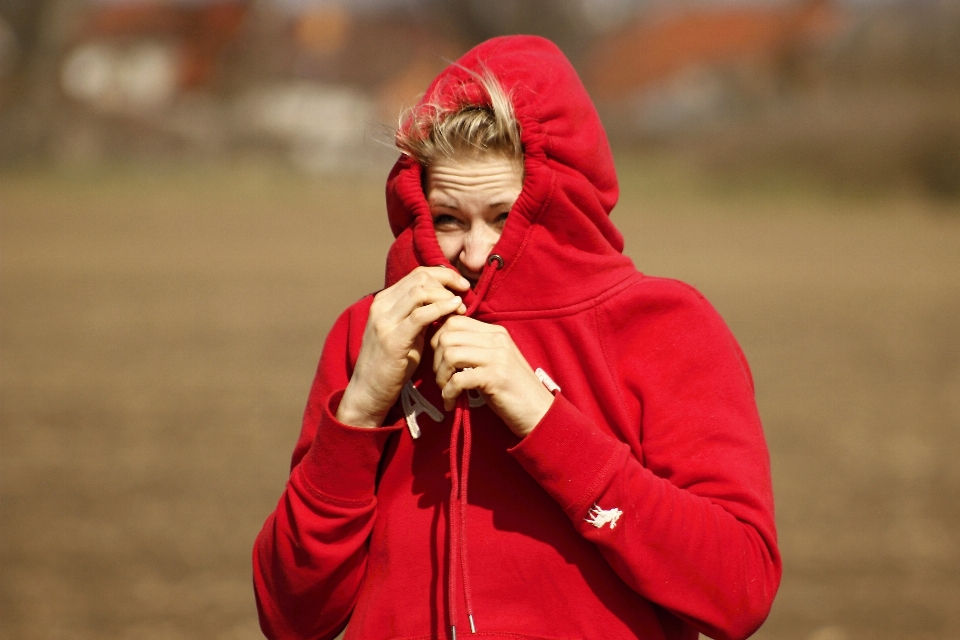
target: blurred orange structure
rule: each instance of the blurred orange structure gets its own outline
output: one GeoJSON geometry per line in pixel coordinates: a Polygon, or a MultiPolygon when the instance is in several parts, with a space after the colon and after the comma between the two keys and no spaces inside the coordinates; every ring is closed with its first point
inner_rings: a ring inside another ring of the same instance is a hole
{"type": "Polygon", "coordinates": [[[295,21],[293,32],[295,42],[304,49],[316,55],[333,55],[341,50],[350,34],[353,20],[351,14],[339,4],[307,10],[295,21]]]}
{"type": "Polygon", "coordinates": [[[178,89],[185,90],[206,86],[213,81],[219,56],[236,38],[249,11],[249,0],[214,0],[210,2],[190,5],[177,5],[159,0],[146,0],[138,3],[118,3],[99,6],[91,12],[81,32],[80,40],[115,39],[150,37],[169,39],[176,43],[178,65],[176,79],[178,89]]]}
{"type": "Polygon", "coordinates": [[[599,99],[613,101],[628,97],[648,87],[662,83],[690,68],[701,67],[709,68],[742,63],[775,70],[796,54],[829,39],[837,33],[844,22],[842,12],[828,0],[806,0],[799,3],[769,6],[731,5],[662,10],[651,16],[645,16],[609,37],[594,50],[585,67],[585,79],[592,93],[599,99]]]}

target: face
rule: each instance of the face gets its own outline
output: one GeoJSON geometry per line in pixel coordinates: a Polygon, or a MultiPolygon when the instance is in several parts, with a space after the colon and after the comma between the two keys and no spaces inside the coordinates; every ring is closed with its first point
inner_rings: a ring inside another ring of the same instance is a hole
{"type": "Polygon", "coordinates": [[[500,236],[510,210],[522,190],[522,168],[519,163],[499,155],[492,154],[476,158],[462,157],[434,161],[426,170],[426,199],[429,204],[439,245],[445,256],[471,284],[476,284],[489,255],[500,236]]]}

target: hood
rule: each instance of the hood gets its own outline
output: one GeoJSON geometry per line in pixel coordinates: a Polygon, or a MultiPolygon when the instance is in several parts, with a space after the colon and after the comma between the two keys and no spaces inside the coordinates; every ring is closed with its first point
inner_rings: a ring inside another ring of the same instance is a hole
{"type": "MultiPolygon", "coordinates": [[[[488,264],[474,292],[467,294],[467,306],[478,305],[475,316],[487,312],[555,310],[591,300],[636,272],[630,260],[622,254],[623,238],[608,217],[619,195],[615,167],[607,138],[592,102],[569,61],[551,41],[531,36],[508,36],[487,41],[468,52],[435,79],[421,100],[456,105],[469,97],[483,96],[472,74],[492,73],[511,97],[520,128],[524,154],[524,185],[492,254],[500,256],[502,263],[488,264]],[[480,301],[475,291],[484,291],[480,301]]],[[[387,257],[386,286],[390,286],[419,265],[449,265],[437,242],[430,213],[421,185],[422,166],[407,156],[400,157],[389,176],[386,189],[390,226],[396,238],[387,257]]]]}

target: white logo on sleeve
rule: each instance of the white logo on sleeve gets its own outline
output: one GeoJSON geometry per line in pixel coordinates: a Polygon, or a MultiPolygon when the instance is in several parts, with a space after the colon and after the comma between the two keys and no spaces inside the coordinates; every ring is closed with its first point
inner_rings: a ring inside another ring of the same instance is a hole
{"type": "Polygon", "coordinates": [[[615,528],[616,524],[623,512],[617,508],[613,508],[608,510],[601,509],[597,503],[588,513],[589,517],[584,520],[598,529],[609,523],[611,529],[615,528]]]}

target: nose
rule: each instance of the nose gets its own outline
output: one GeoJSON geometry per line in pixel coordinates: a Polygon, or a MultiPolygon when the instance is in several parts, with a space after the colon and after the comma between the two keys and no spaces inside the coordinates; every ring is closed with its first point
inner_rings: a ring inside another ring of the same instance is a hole
{"type": "Polygon", "coordinates": [[[464,238],[463,246],[459,258],[461,265],[473,273],[479,274],[482,270],[489,255],[500,236],[498,232],[489,226],[481,224],[473,226],[464,238]]]}

